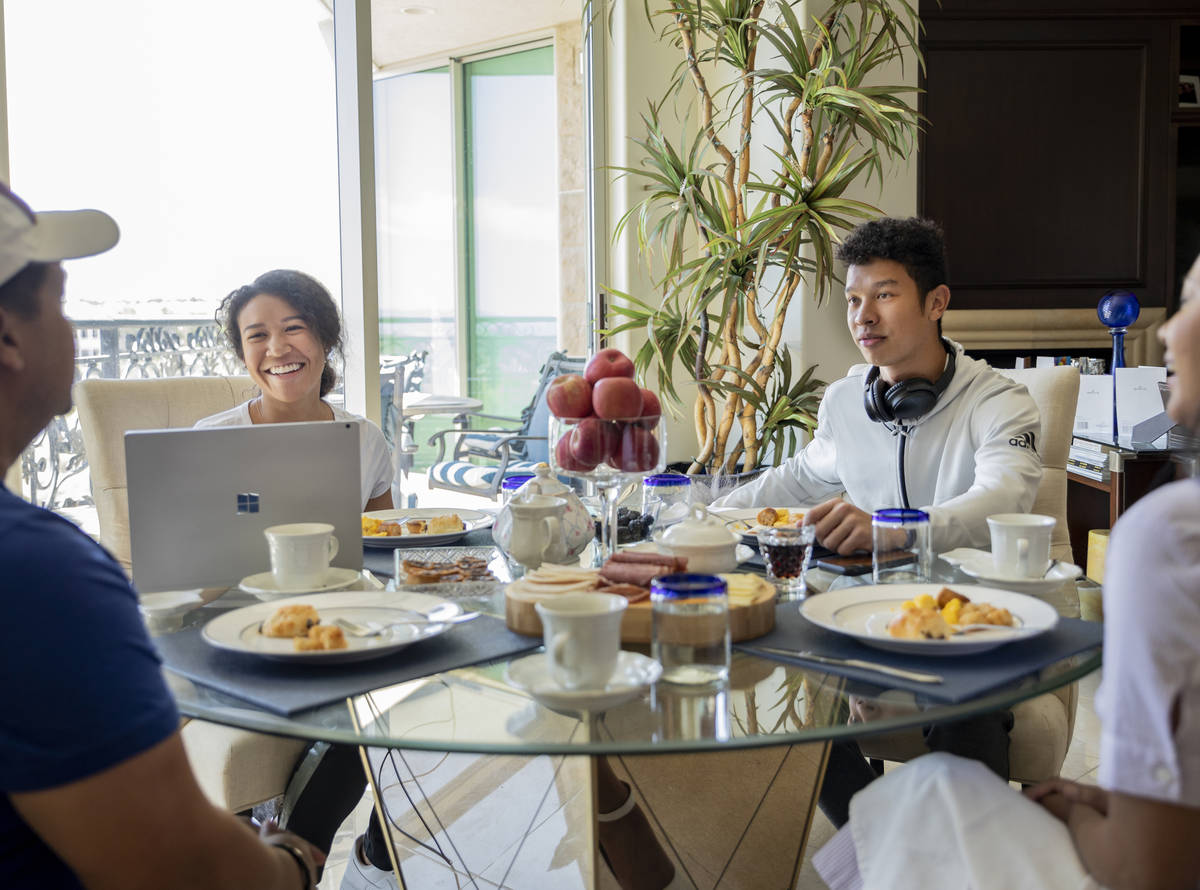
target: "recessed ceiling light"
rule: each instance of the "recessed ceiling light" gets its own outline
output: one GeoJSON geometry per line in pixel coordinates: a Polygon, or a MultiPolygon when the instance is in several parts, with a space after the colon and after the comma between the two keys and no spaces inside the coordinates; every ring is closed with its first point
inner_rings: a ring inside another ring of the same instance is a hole
{"type": "Polygon", "coordinates": [[[431,15],[436,12],[433,8],[426,6],[410,6],[402,8],[401,12],[408,15],[431,15]]]}

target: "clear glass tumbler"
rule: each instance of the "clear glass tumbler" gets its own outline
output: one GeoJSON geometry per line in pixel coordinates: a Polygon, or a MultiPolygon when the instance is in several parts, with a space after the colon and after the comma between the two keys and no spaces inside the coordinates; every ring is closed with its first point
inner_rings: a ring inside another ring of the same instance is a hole
{"type": "Polygon", "coordinates": [[[782,594],[802,594],[806,591],[805,574],[810,564],[815,536],[815,526],[804,525],[797,527],[785,526],[766,529],[758,533],[757,538],[768,576],[775,584],[782,594]]]}
{"type": "Polygon", "coordinates": [[[653,517],[653,532],[687,518],[691,500],[691,481],[688,476],[674,473],[649,475],[643,479],[643,500],[642,513],[653,517]]]}
{"type": "Polygon", "coordinates": [[[724,681],[728,678],[730,661],[730,639],[727,586],[720,577],[713,575],[682,573],[655,578],[651,584],[652,628],[652,655],[663,666],[662,681],[693,686],[724,681]]]}
{"type": "Polygon", "coordinates": [[[872,517],[872,535],[873,539],[872,574],[874,584],[891,583],[929,582],[932,577],[932,558],[930,520],[928,513],[920,510],[895,508],[876,511],[872,517]]]}

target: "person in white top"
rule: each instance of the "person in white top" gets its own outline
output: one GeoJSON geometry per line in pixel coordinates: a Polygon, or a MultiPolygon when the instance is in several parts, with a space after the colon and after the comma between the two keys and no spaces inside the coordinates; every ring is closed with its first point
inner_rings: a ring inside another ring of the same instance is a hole
{"type": "Polygon", "coordinates": [[[820,504],[806,513],[805,522],[816,526],[817,542],[842,554],[871,550],[871,512],[885,508],[916,506],[930,514],[933,550],[940,552],[962,546],[988,547],[987,515],[1030,510],[1043,472],[1036,442],[1041,416],[1026,389],[964,353],[961,346],[941,337],[941,319],[949,303],[942,235],[936,225],[926,220],[881,218],[858,226],[838,249],[838,257],[849,264],[845,288],[848,326],[867,364],[853,366],[845,377],[829,386],[821,402],[814,439],[798,454],[716,502],[713,506],[754,507],[820,504]]]}
{"type": "MultiPolygon", "coordinates": [[[[1047,888],[1200,888],[1200,629],[1200,480],[1188,479],[1168,484],[1140,500],[1116,522],[1109,547],[1104,588],[1104,674],[1095,705],[1102,724],[1098,787],[1056,779],[1019,794],[975,765],[947,755],[928,755],[892,772],[852,799],[849,824],[813,859],[820,873],[833,888],[1047,888]]],[[[1184,281],[1181,310],[1159,330],[1172,376],[1167,413],[1181,427],[1200,434],[1200,258],[1184,281]]]]}
{"type": "Polygon", "coordinates": [[[256,397],[234,408],[199,420],[195,427],[209,427],[326,420],[353,421],[359,424],[363,510],[392,509],[391,486],[393,475],[391,456],[383,434],[377,425],[323,401],[337,381],[331,361],[343,351],[341,324],[337,308],[328,291],[314,278],[295,270],[274,270],[261,275],[250,284],[234,290],[223,301],[217,314],[227,339],[261,393],[256,397]]]}
{"type": "MultiPolygon", "coordinates": [[[[343,349],[342,327],[337,307],[325,286],[310,276],[295,270],[272,270],[230,293],[222,302],[216,314],[229,343],[260,390],[258,396],[231,409],[199,420],[194,426],[205,427],[331,420],[358,422],[363,510],[391,509],[392,462],[383,432],[372,422],[331,405],[324,400],[337,382],[331,362],[343,349]]],[[[357,748],[343,746],[323,746],[300,762],[319,757],[319,763],[296,801],[288,821],[288,829],[327,853],[337,829],[360,799],[366,785],[357,748]]],[[[366,834],[355,843],[356,856],[367,856],[381,875],[390,865],[378,820],[373,811],[366,834]]]]}

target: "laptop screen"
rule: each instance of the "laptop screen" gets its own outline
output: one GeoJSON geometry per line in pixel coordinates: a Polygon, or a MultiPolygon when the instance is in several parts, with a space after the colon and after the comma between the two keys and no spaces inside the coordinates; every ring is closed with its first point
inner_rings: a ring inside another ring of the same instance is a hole
{"type": "Polygon", "coordinates": [[[264,529],[274,525],[297,522],[332,523],[339,545],[333,566],[358,570],[362,567],[360,456],[358,423],[331,421],[192,429],[129,431],[125,436],[133,582],[143,592],[237,585],[244,577],[271,569],[264,529]]]}

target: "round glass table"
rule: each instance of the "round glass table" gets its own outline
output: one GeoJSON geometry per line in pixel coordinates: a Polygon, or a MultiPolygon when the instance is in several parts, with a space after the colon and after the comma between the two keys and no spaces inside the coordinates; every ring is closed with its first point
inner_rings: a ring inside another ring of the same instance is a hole
{"type": "MultiPolygon", "coordinates": [[[[360,747],[377,804],[388,812],[401,886],[491,886],[618,887],[599,855],[607,824],[597,819],[605,776],[629,783],[661,846],[688,887],[794,886],[831,742],[950,721],[1007,709],[1022,701],[1062,687],[1100,668],[1099,647],[1053,663],[973,698],[948,704],[916,693],[896,702],[884,675],[875,685],[735,650],[728,683],[696,690],[659,683],[604,711],[559,710],[543,704],[505,679],[511,663],[529,654],[472,665],[392,685],[285,717],[165,672],[184,715],[242,729],[360,747]],[[852,698],[885,701],[870,723],[848,722],[852,698]]],[[[464,607],[503,617],[503,592],[497,584],[454,597],[464,607]]],[[[217,610],[243,604],[236,591],[187,616],[190,626],[204,621],[217,610]]],[[[929,659],[948,671],[955,659],[929,659]]],[[[778,610],[798,610],[797,602],[782,602],[778,610]]]]}

